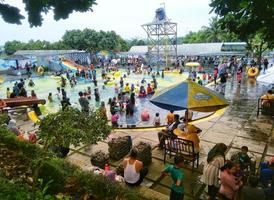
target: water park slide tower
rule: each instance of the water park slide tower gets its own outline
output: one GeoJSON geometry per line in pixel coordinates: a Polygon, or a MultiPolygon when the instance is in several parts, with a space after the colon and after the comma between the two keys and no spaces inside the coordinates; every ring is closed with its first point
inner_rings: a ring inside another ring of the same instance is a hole
{"type": "Polygon", "coordinates": [[[156,13],[153,21],[149,23],[143,24],[142,27],[146,32],[147,33],[148,47],[148,55],[150,59],[154,57],[155,58],[156,56],[157,60],[157,65],[160,66],[161,62],[161,61],[165,60],[167,66],[167,61],[169,56],[176,56],[177,58],[177,23],[171,21],[166,15],[165,8],[161,8],[156,9],[156,13]]]}

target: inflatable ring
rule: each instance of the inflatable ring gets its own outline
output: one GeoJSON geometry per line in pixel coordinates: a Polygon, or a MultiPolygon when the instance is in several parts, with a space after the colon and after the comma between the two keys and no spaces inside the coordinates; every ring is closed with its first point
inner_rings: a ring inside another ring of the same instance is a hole
{"type": "Polygon", "coordinates": [[[53,75],[49,77],[53,78],[51,79],[60,80],[61,78],[61,76],[55,76],[53,75]]]}
{"type": "Polygon", "coordinates": [[[139,98],[144,98],[148,95],[146,94],[144,94],[140,93],[138,95],[139,98]]]}
{"type": "Polygon", "coordinates": [[[110,81],[105,84],[108,86],[113,86],[115,83],[116,82],[110,81]]]}
{"type": "Polygon", "coordinates": [[[113,76],[116,78],[122,77],[121,76],[121,72],[115,72],[113,76]]]}
{"type": "Polygon", "coordinates": [[[41,65],[39,68],[38,66],[37,72],[39,75],[43,75],[44,73],[44,69],[41,65]]]}
{"type": "Polygon", "coordinates": [[[256,77],[259,73],[259,69],[254,67],[250,68],[248,70],[248,77],[256,77]]]}
{"type": "Polygon", "coordinates": [[[4,81],[4,77],[0,76],[0,83],[1,85],[4,81]]]}
{"type": "Polygon", "coordinates": [[[178,70],[174,71],[164,71],[164,74],[176,74],[176,75],[180,74],[180,71],[176,71],[178,70]]]}

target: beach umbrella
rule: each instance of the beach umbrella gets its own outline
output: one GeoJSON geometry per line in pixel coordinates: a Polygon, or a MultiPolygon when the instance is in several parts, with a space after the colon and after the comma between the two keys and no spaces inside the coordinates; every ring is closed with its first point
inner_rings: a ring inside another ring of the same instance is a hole
{"type": "Polygon", "coordinates": [[[216,111],[225,107],[228,106],[228,102],[223,96],[216,92],[210,89],[200,85],[190,80],[188,80],[183,82],[169,88],[163,90],[154,94],[154,95],[150,100],[153,104],[163,109],[170,110],[185,110],[183,109],[201,112],[211,112],[216,111]]]}
{"type": "Polygon", "coordinates": [[[199,67],[200,65],[200,63],[196,62],[189,62],[184,65],[187,67],[199,67]]]}

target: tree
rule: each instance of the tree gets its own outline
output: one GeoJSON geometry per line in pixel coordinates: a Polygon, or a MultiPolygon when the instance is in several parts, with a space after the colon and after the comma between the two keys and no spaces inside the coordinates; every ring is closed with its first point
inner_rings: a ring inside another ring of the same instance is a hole
{"type": "Polygon", "coordinates": [[[30,41],[26,43],[14,40],[15,41],[9,41],[5,43],[4,48],[6,54],[9,55],[13,54],[14,53],[18,50],[57,50],[72,49],[66,45],[63,41],[59,41],[57,42],[51,43],[47,41],[36,40],[28,40],[30,41]]]}
{"type": "Polygon", "coordinates": [[[82,112],[77,109],[73,108],[68,108],[63,111],[61,110],[54,114],[48,114],[45,118],[41,120],[39,137],[44,141],[44,147],[46,150],[49,146],[66,147],[68,148],[71,144],[75,146],[79,146],[81,144],[94,144],[99,141],[103,140],[107,138],[111,131],[111,127],[108,125],[108,121],[102,116],[101,112],[97,111],[93,111],[88,114],[82,112]]]}
{"type": "Polygon", "coordinates": [[[147,44],[147,42],[145,40],[136,38],[129,41],[129,43],[130,46],[143,46],[147,44]]]}
{"type": "Polygon", "coordinates": [[[197,31],[199,32],[194,32],[190,31],[187,35],[184,35],[186,36],[182,38],[183,43],[201,43],[208,42],[208,40],[207,40],[205,32],[202,30],[197,31]]]}
{"type": "Polygon", "coordinates": [[[218,23],[218,21],[217,17],[213,17],[210,19],[209,26],[210,27],[203,27],[203,29],[206,35],[205,37],[206,37],[208,41],[215,42],[221,42],[223,38],[222,37],[223,32],[224,34],[224,30],[222,30],[218,23]]]}
{"type": "Polygon", "coordinates": [[[10,55],[19,50],[49,50],[54,49],[52,50],[69,49],[75,49],[82,50],[93,53],[103,50],[118,52],[123,51],[128,51],[129,47],[126,41],[113,31],[107,31],[109,32],[101,31],[97,32],[97,31],[90,29],[84,29],[83,31],[79,30],[74,30],[66,31],[61,40],[55,43],[51,43],[47,41],[36,40],[31,40],[26,43],[18,41],[9,41],[5,43],[4,48],[6,54],[10,55]]]}
{"type": "Polygon", "coordinates": [[[52,50],[63,50],[72,49],[66,45],[62,40],[59,41],[51,43],[49,49],[52,50]]]}
{"type": "Polygon", "coordinates": [[[6,42],[4,46],[5,52],[7,55],[10,55],[14,53],[18,50],[22,49],[22,48],[24,45],[22,42],[14,40],[15,41],[10,41],[6,42]]]}
{"type": "MultiPolygon", "coordinates": [[[[22,0],[25,5],[25,9],[28,14],[28,20],[31,27],[36,26],[41,26],[42,24],[43,18],[42,14],[47,14],[51,10],[53,11],[55,20],[67,19],[73,11],[82,12],[92,11],[91,7],[96,4],[96,0],[22,0]]],[[[20,9],[14,6],[5,3],[5,0],[0,0],[0,14],[5,22],[15,24],[21,24],[21,20],[25,18],[21,13],[20,15],[20,9]]]]}
{"type": "Polygon", "coordinates": [[[186,36],[182,38],[184,43],[203,43],[222,42],[230,42],[239,41],[238,37],[234,34],[230,32],[226,29],[223,29],[218,22],[218,18],[216,17],[212,17],[210,20],[209,26],[203,26],[199,31],[195,32],[189,32],[186,36]]]}
{"type": "Polygon", "coordinates": [[[272,26],[274,19],[274,9],[273,11],[274,4],[274,0],[229,0],[231,1],[223,0],[212,0],[210,5],[212,8],[212,12],[215,12],[219,18],[219,22],[218,22],[223,29],[226,29],[235,34],[242,40],[247,42],[253,51],[259,45],[258,59],[260,65],[261,60],[262,50],[274,47],[274,27],[272,26]],[[268,47],[263,49],[263,46],[268,47]],[[255,39],[257,42],[253,43],[255,39]],[[259,38],[260,42],[257,43],[259,38]]]}
{"type": "Polygon", "coordinates": [[[128,49],[127,43],[118,35],[113,31],[107,31],[109,32],[101,31],[97,32],[97,31],[90,29],[85,28],[83,31],[79,30],[74,30],[66,31],[63,37],[62,37],[64,44],[74,49],[83,50],[94,53],[102,50],[113,51],[127,51],[128,49]]]}

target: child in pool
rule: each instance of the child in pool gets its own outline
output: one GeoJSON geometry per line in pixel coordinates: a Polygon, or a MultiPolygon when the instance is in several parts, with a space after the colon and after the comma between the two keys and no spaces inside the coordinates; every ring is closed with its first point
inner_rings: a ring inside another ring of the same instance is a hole
{"type": "Polygon", "coordinates": [[[131,87],[131,92],[134,92],[135,88],[134,84],[132,84],[131,87]]]}
{"type": "Polygon", "coordinates": [[[237,72],[237,82],[240,83],[241,83],[242,78],[242,74],[241,70],[238,69],[237,72]]]}
{"type": "Polygon", "coordinates": [[[119,87],[118,84],[115,84],[114,90],[115,88],[115,92],[117,95],[119,91],[119,87]]]}
{"type": "Polygon", "coordinates": [[[48,98],[49,103],[52,103],[53,101],[52,93],[49,93],[48,98]]]}
{"type": "Polygon", "coordinates": [[[126,85],[124,89],[126,93],[130,93],[130,89],[131,90],[129,86],[129,83],[126,83],[126,85]]]}
{"type": "Polygon", "coordinates": [[[94,89],[95,101],[98,102],[100,101],[100,96],[98,88],[96,88],[94,89]]]}
{"type": "Polygon", "coordinates": [[[10,89],[9,86],[6,90],[6,98],[10,98],[11,92],[10,93],[10,89]]]}
{"type": "Polygon", "coordinates": [[[144,87],[145,86],[141,86],[139,92],[140,95],[142,96],[146,96],[146,91],[144,87]]]}
{"type": "Polygon", "coordinates": [[[32,79],[30,79],[28,85],[30,87],[34,87],[35,85],[35,84],[32,79]]]}
{"type": "Polygon", "coordinates": [[[86,96],[88,100],[89,99],[90,101],[92,92],[91,90],[91,87],[89,85],[86,92],[86,96]]]}

